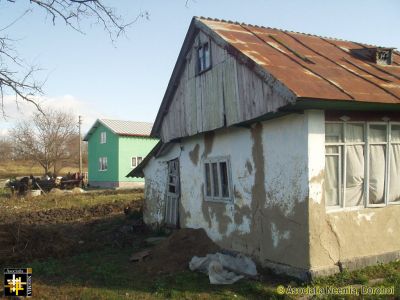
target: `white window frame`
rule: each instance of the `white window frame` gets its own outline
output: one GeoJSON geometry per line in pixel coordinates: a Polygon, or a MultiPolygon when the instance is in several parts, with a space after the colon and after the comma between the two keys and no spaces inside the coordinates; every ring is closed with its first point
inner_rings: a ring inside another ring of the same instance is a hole
{"type": "Polygon", "coordinates": [[[105,144],[107,140],[107,136],[106,131],[102,131],[101,133],[100,131],[100,144],[105,144]]]}
{"type": "Polygon", "coordinates": [[[141,156],[132,156],[131,159],[131,167],[134,168],[138,166],[143,160],[143,157],[141,156]],[[132,164],[132,160],[135,159],[136,164],[134,165],[132,164]],[[140,163],[139,161],[140,159],[140,163]]]}
{"type": "Polygon", "coordinates": [[[227,203],[233,203],[233,195],[231,171],[231,165],[229,156],[220,156],[206,159],[203,162],[204,186],[204,196],[205,200],[210,202],[227,203]],[[222,186],[220,170],[220,163],[224,162],[226,163],[227,171],[228,189],[229,197],[222,197],[222,186]],[[212,169],[211,164],[213,163],[217,163],[218,183],[218,187],[220,196],[214,196],[214,181],[212,169]],[[211,196],[207,196],[207,187],[206,168],[206,164],[210,164],[210,184],[211,196]]]}
{"type": "MultiPolygon", "coordinates": [[[[339,156],[339,167],[338,165],[339,173],[338,179],[339,191],[339,205],[331,206],[326,206],[326,211],[331,212],[342,210],[357,210],[366,207],[384,207],[390,205],[400,205],[400,201],[394,202],[389,202],[390,174],[390,158],[392,142],[391,141],[391,129],[392,125],[400,125],[400,122],[384,121],[380,122],[372,121],[326,121],[325,124],[342,124],[342,134],[343,138],[341,142],[335,142],[331,143],[325,142],[325,146],[339,146],[339,154],[325,153],[325,162],[326,160],[326,156],[339,156]],[[365,155],[364,156],[364,193],[362,205],[349,207],[345,207],[346,201],[345,197],[346,183],[346,168],[347,146],[353,146],[355,145],[363,145],[365,155]],[[370,145],[386,145],[385,178],[385,182],[384,203],[380,204],[369,204],[369,167],[370,145]],[[346,142],[346,136],[347,124],[364,124],[364,142],[346,142]],[[386,125],[387,130],[386,133],[386,142],[369,142],[369,131],[370,125],[386,125]]],[[[400,142],[395,142],[392,144],[400,144],[400,142]]]]}
{"type": "Polygon", "coordinates": [[[390,162],[392,147],[393,143],[394,145],[398,145],[400,144],[400,140],[399,142],[392,142],[392,138],[391,133],[392,125],[395,125],[400,126],[400,122],[388,122],[388,130],[389,134],[388,139],[388,149],[387,153],[388,157],[387,162],[387,193],[385,201],[387,204],[388,205],[400,205],[400,201],[395,202],[391,201],[389,201],[390,185],[390,181],[391,179],[389,175],[391,170],[390,169],[390,162]]]}
{"type": "Polygon", "coordinates": [[[107,157],[99,157],[99,170],[100,172],[104,172],[108,170],[108,161],[107,157]]]}
{"type": "MultiPolygon", "coordinates": [[[[350,146],[362,145],[365,152],[366,137],[367,139],[365,127],[366,127],[366,122],[360,121],[327,121],[326,124],[342,124],[342,142],[326,143],[325,142],[325,146],[338,146],[339,150],[337,156],[339,156],[338,166],[339,172],[338,180],[339,186],[339,205],[333,206],[327,206],[327,210],[350,209],[358,209],[364,207],[365,203],[365,196],[361,205],[356,206],[346,207],[346,197],[345,193],[346,187],[346,177],[347,147],[350,146]],[[346,139],[347,124],[362,124],[364,128],[364,142],[347,142],[346,139]]],[[[333,156],[336,154],[325,153],[325,157],[328,156],[333,156]]],[[[365,182],[365,175],[364,178],[364,190],[366,185],[365,182]]]]}
{"type": "Polygon", "coordinates": [[[132,156],[131,159],[131,167],[133,168],[137,167],[138,163],[137,165],[137,157],[136,156],[132,156]],[[135,164],[133,164],[133,159],[135,159],[135,164]]]}
{"type": "Polygon", "coordinates": [[[388,183],[389,171],[388,166],[390,158],[388,155],[389,146],[390,128],[391,127],[390,122],[377,122],[375,121],[371,122],[367,122],[366,133],[368,139],[369,134],[369,130],[371,125],[386,125],[386,142],[371,142],[367,140],[366,157],[366,163],[365,167],[366,169],[366,173],[365,177],[368,183],[365,189],[365,195],[366,207],[382,207],[387,206],[388,198],[388,183]],[[385,145],[385,157],[386,155],[385,164],[385,176],[384,199],[383,203],[379,204],[373,204],[369,202],[369,165],[370,145],[385,145]]]}

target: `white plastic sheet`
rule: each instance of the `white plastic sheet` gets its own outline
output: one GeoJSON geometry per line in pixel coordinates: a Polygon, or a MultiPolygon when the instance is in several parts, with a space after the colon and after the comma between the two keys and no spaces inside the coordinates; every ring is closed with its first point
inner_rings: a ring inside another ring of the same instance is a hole
{"type": "Polygon", "coordinates": [[[257,272],[255,263],[250,258],[240,254],[233,256],[220,253],[209,254],[205,257],[200,257],[194,256],[190,262],[189,265],[190,270],[195,271],[200,271],[209,275],[210,284],[232,284],[245,276],[256,276],[257,272]]]}

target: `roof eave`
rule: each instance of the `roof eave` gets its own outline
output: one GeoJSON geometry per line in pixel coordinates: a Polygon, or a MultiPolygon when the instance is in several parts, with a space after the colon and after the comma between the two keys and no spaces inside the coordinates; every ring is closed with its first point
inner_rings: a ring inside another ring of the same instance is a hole
{"type": "Polygon", "coordinates": [[[385,103],[378,101],[367,101],[353,100],[351,101],[347,100],[329,99],[325,99],[305,97],[298,97],[296,103],[292,107],[292,109],[302,109],[300,110],[309,109],[336,110],[346,110],[369,111],[400,111],[400,103],[385,103]]]}
{"type": "Polygon", "coordinates": [[[125,177],[129,178],[130,177],[139,177],[143,178],[144,176],[143,170],[152,157],[157,153],[160,148],[161,150],[162,145],[163,145],[162,141],[159,141],[153,148],[146,156],[142,161],[141,163],[128,173],[125,177]]]}

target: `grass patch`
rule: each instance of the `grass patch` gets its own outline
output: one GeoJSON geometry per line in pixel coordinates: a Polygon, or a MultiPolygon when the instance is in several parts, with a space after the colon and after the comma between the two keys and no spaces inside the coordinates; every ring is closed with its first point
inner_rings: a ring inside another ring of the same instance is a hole
{"type": "Polygon", "coordinates": [[[52,194],[51,193],[32,198],[28,197],[21,197],[15,196],[11,197],[10,190],[6,188],[0,190],[0,220],[2,215],[5,217],[14,214],[37,211],[52,209],[58,209],[83,208],[106,203],[127,203],[133,200],[138,200],[143,198],[143,192],[140,190],[107,191],[91,192],[79,194],[75,194],[69,193],[60,195],[52,194]]]}
{"type": "MultiPolygon", "coordinates": [[[[44,170],[39,164],[23,161],[9,161],[5,162],[0,162],[0,179],[7,179],[20,176],[30,176],[28,175],[40,176],[44,174],[44,170]]],[[[64,175],[69,172],[74,173],[79,171],[79,167],[73,167],[65,166],[58,171],[59,175],[64,175]]]]}
{"type": "MultiPolygon", "coordinates": [[[[31,267],[33,271],[33,294],[35,298],[44,299],[226,299],[296,299],[296,296],[279,295],[276,290],[276,285],[306,287],[324,287],[328,286],[341,287],[352,285],[381,286],[394,286],[395,294],[392,298],[400,298],[400,261],[382,265],[368,267],[351,273],[346,271],[336,275],[318,279],[308,284],[297,283],[289,279],[262,273],[263,279],[256,281],[243,279],[232,285],[210,285],[208,275],[188,271],[159,275],[147,275],[139,263],[132,263],[128,261],[132,253],[149,246],[144,242],[148,236],[169,234],[162,229],[151,232],[145,231],[125,232],[120,229],[127,228],[141,217],[139,209],[134,210],[128,218],[123,212],[124,205],[138,201],[143,198],[143,191],[107,191],[82,194],[48,195],[35,198],[10,198],[6,190],[0,190],[0,220],[6,220],[12,216],[25,226],[26,231],[32,225],[23,223],[23,218],[32,220],[32,215],[36,218],[33,223],[41,235],[39,248],[42,254],[45,246],[61,243],[61,250],[67,247],[75,251],[68,252],[64,255],[38,255],[13,265],[7,255],[8,262],[0,264],[0,270],[4,267],[31,267]],[[103,206],[110,207],[114,210],[102,210],[103,206]],[[49,235],[42,233],[56,233],[46,240],[49,235]],[[67,220],[59,224],[59,220],[67,220]],[[113,208],[115,203],[120,205],[113,208]]],[[[358,299],[350,296],[327,296],[322,299],[358,299]]],[[[387,296],[364,296],[363,299],[387,299],[387,296]]],[[[53,251],[47,247],[48,253],[59,254],[59,250],[53,251]]],[[[0,298],[4,283],[0,280],[0,298]]]]}
{"type": "Polygon", "coordinates": [[[102,250],[83,254],[63,259],[51,259],[43,261],[34,261],[28,265],[33,268],[34,276],[34,282],[33,291],[38,298],[50,299],[54,297],[54,292],[58,290],[64,298],[109,299],[239,299],[285,299],[275,293],[275,287],[255,281],[242,280],[234,285],[211,285],[207,275],[190,271],[155,277],[147,277],[140,273],[135,264],[127,262],[132,250],[128,248],[122,249],[107,248],[102,250]]]}

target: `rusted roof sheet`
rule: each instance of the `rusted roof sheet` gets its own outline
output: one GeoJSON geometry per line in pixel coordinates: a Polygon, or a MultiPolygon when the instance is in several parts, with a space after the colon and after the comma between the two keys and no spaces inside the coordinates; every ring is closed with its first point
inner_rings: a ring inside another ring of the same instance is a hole
{"type": "Polygon", "coordinates": [[[312,98],[326,100],[344,100],[381,103],[400,103],[400,56],[399,52],[394,52],[392,65],[382,66],[359,58],[350,53],[351,49],[369,48],[373,46],[352,42],[306,34],[231,22],[199,17],[195,19],[209,28],[234,48],[252,60],[289,88],[298,98],[312,98]]]}
{"type": "Polygon", "coordinates": [[[96,129],[100,123],[107,127],[113,132],[118,135],[125,136],[141,136],[146,137],[150,136],[151,131],[153,123],[142,122],[130,121],[115,120],[105,119],[98,119],[91,128],[85,136],[83,140],[87,141],[96,129]]]}

